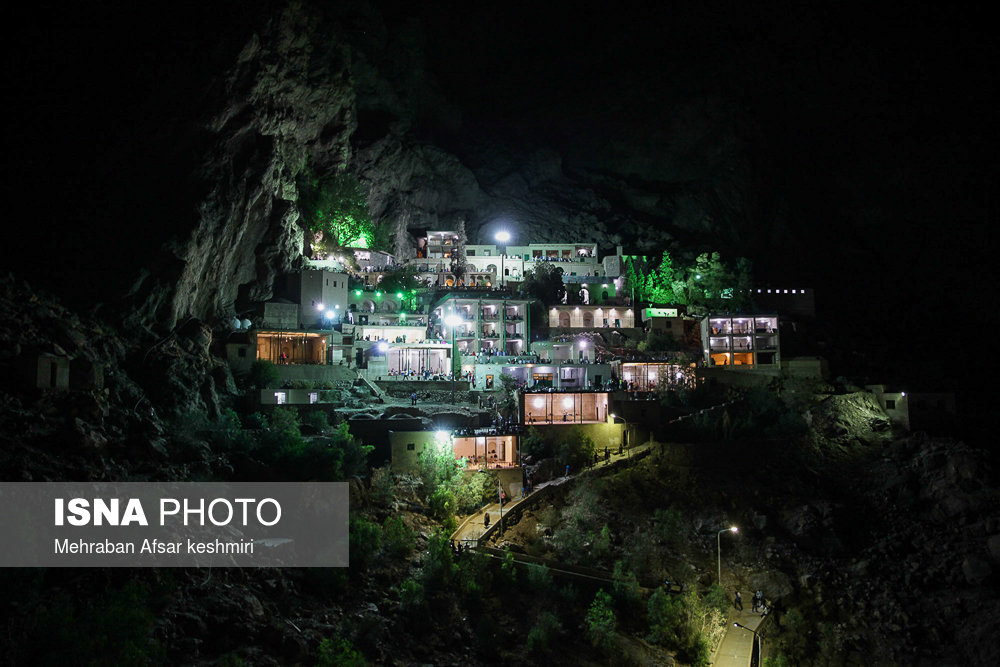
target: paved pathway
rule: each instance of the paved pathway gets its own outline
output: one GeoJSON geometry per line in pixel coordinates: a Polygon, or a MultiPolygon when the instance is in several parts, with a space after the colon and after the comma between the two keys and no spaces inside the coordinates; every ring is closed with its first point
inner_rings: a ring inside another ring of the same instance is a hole
{"type": "MultiPolygon", "coordinates": [[[[479,539],[486,530],[484,524],[484,513],[489,512],[492,525],[500,520],[500,503],[494,503],[478,510],[462,522],[457,530],[451,535],[451,539],[457,543],[463,540],[479,539]]],[[[638,457],[652,446],[648,443],[644,443],[628,451],[624,451],[620,456],[612,450],[609,461],[605,461],[602,456],[597,464],[586,468],[581,473],[562,476],[534,486],[534,493],[547,486],[556,486],[571,480],[580,475],[609,466],[619,461],[638,457]]],[[[504,505],[503,512],[505,517],[510,510],[527,499],[523,497],[514,499],[504,505]]]]}
{"type": "Polygon", "coordinates": [[[719,667],[749,667],[754,640],[754,634],[748,630],[732,625],[735,621],[756,631],[762,620],[762,615],[749,609],[751,601],[747,600],[743,611],[731,610],[727,619],[727,631],[713,658],[712,664],[719,667]]]}

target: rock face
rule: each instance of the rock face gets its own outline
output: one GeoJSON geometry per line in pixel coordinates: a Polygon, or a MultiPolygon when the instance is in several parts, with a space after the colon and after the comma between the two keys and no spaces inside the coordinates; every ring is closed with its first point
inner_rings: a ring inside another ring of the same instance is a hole
{"type": "Polygon", "coordinates": [[[720,100],[681,100],[662,110],[653,128],[618,127],[568,128],[544,138],[515,138],[497,129],[460,123],[460,113],[436,91],[431,74],[425,71],[423,38],[420,26],[389,24],[374,9],[360,2],[336,9],[294,1],[249,41],[215,92],[214,114],[203,127],[208,145],[199,175],[204,187],[193,224],[181,227],[155,268],[141,276],[132,291],[133,317],[139,325],[168,331],[188,316],[207,322],[246,309],[250,302],[269,299],[275,275],[293,268],[303,246],[295,181],[307,167],[323,174],[347,167],[368,187],[370,208],[377,225],[395,226],[402,217],[410,229],[451,228],[464,218],[471,242],[488,242],[501,224],[521,243],[570,239],[597,242],[606,252],[618,245],[653,249],[678,239],[722,247],[773,241],[780,232],[765,207],[745,136],[753,130],[720,100]]]}
{"type": "Polygon", "coordinates": [[[292,5],[248,43],[219,89],[220,109],[205,128],[213,137],[199,176],[208,186],[208,194],[199,202],[194,230],[171,241],[157,273],[142,276],[132,292],[137,323],[170,329],[186,316],[207,320],[232,314],[240,305],[269,298],[276,274],[290,270],[302,251],[303,232],[298,223],[296,180],[309,161],[335,167],[346,164],[350,136],[354,129],[354,95],[350,83],[349,51],[328,35],[317,35],[322,26],[309,18],[300,5],[292,5]]]}

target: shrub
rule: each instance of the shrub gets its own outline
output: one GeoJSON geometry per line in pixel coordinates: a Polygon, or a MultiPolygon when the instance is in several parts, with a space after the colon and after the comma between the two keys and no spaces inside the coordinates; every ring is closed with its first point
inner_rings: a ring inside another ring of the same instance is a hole
{"type": "Polygon", "coordinates": [[[351,517],[349,525],[350,553],[351,566],[366,568],[374,561],[382,545],[382,532],[379,525],[362,517],[351,517]]]}
{"type": "Polygon", "coordinates": [[[482,471],[475,474],[456,479],[455,485],[456,507],[460,513],[468,514],[485,505],[497,501],[497,493],[499,477],[495,471],[482,471]]]}
{"type": "Polygon", "coordinates": [[[262,359],[258,359],[253,361],[249,369],[248,376],[250,386],[258,391],[274,385],[280,379],[280,373],[277,367],[269,361],[262,359]]]}
{"type": "Polygon", "coordinates": [[[387,519],[384,524],[382,531],[384,548],[390,554],[396,556],[406,556],[411,552],[414,546],[415,533],[405,524],[401,517],[394,516],[387,519]]]}
{"type": "Polygon", "coordinates": [[[321,667],[364,667],[369,664],[349,640],[339,637],[334,639],[326,638],[319,645],[319,659],[317,665],[321,667]]]}
{"type": "Polygon", "coordinates": [[[425,605],[424,590],[423,584],[411,578],[408,578],[401,583],[399,588],[400,604],[401,609],[406,612],[412,612],[420,610],[425,605]]]}
{"type": "Polygon", "coordinates": [[[542,611],[539,615],[528,635],[527,640],[527,648],[529,652],[537,652],[545,650],[549,647],[554,637],[562,631],[561,623],[556,615],[548,611],[542,611]]]}
{"type": "Polygon", "coordinates": [[[371,480],[372,498],[375,503],[380,506],[387,507],[391,505],[394,498],[395,488],[395,480],[391,469],[388,465],[383,467],[374,468],[371,473],[371,480]]]}
{"type": "Polygon", "coordinates": [[[620,609],[625,609],[638,602],[640,595],[639,584],[634,574],[626,569],[625,564],[621,561],[615,561],[613,573],[615,579],[613,587],[614,595],[618,604],[620,609]]]}
{"type": "Polygon", "coordinates": [[[538,565],[532,564],[527,566],[527,579],[529,588],[538,593],[546,593],[552,589],[554,585],[553,577],[549,569],[546,565],[538,565]]]}
{"type": "Polygon", "coordinates": [[[592,645],[606,651],[612,649],[617,623],[617,619],[613,610],[611,598],[609,594],[603,590],[599,589],[586,614],[585,621],[587,634],[591,641],[592,645]]]}
{"type": "Polygon", "coordinates": [[[323,432],[330,429],[330,425],[326,413],[318,410],[308,412],[305,422],[314,428],[318,431],[323,432]]]}
{"type": "Polygon", "coordinates": [[[684,528],[684,518],[681,512],[671,507],[666,509],[659,509],[654,512],[654,517],[656,524],[658,535],[663,542],[671,546],[676,546],[682,543],[684,528]]]}
{"type": "Polygon", "coordinates": [[[436,533],[429,538],[421,572],[421,578],[425,588],[436,590],[443,588],[452,581],[456,568],[448,536],[442,533],[436,533]]]}
{"type": "Polygon", "coordinates": [[[555,455],[555,449],[552,443],[546,441],[535,427],[530,427],[527,434],[522,441],[522,451],[524,455],[536,458],[547,458],[555,455]]]}
{"type": "Polygon", "coordinates": [[[577,438],[570,438],[560,443],[557,454],[558,460],[561,465],[569,465],[572,470],[580,470],[593,462],[593,455],[596,450],[596,446],[593,440],[586,436],[582,436],[577,438]]]}
{"type": "MultiPolygon", "coordinates": [[[[674,650],[683,661],[695,665],[704,665],[708,663],[709,656],[708,641],[703,632],[706,608],[695,594],[680,596],[671,595],[661,588],[652,594],[647,604],[650,632],[648,640],[674,650]]],[[[717,617],[711,614],[711,622],[717,625],[717,617]]]]}
{"type": "Polygon", "coordinates": [[[428,501],[433,516],[445,525],[450,532],[454,531],[455,519],[455,512],[457,504],[454,493],[447,487],[443,485],[437,487],[432,493],[428,501]]]}

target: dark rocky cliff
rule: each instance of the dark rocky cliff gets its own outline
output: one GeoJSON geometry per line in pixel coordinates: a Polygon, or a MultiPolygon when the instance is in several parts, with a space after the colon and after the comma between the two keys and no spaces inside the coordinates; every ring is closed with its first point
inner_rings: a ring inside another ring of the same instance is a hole
{"type": "Polygon", "coordinates": [[[323,174],[343,167],[357,174],[366,187],[375,224],[392,225],[403,216],[411,229],[450,228],[465,218],[471,239],[488,243],[496,226],[504,224],[520,243],[571,239],[597,242],[605,251],[621,244],[642,249],[659,247],[675,238],[697,245],[710,239],[716,248],[768,243],[783,235],[781,223],[761,204],[760,177],[745,136],[753,126],[723,99],[701,97],[680,100],[643,127],[605,125],[584,137],[579,129],[541,139],[507,128],[464,122],[458,106],[446,100],[424,67],[424,35],[419,24],[381,15],[363,2],[332,11],[296,1],[274,16],[252,37],[210,95],[214,101],[199,175],[203,187],[191,231],[181,231],[168,243],[158,269],[144,273],[133,290],[136,321],[168,329],[188,315],[206,321],[229,316],[254,300],[268,299],[274,276],[293,267],[303,247],[295,181],[307,167],[323,174]]]}

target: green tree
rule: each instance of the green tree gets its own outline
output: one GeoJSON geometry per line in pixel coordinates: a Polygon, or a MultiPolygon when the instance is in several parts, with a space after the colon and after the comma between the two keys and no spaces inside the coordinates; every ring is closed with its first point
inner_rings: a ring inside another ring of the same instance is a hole
{"type": "Polygon", "coordinates": [[[592,645],[606,651],[610,650],[613,645],[617,624],[617,619],[612,606],[611,596],[602,589],[598,591],[587,612],[585,620],[587,634],[591,641],[592,645]]]}
{"type": "Polygon", "coordinates": [[[553,263],[538,262],[533,270],[525,272],[521,290],[538,299],[545,305],[561,303],[566,292],[563,282],[563,269],[553,263]]]}
{"type": "Polygon", "coordinates": [[[280,373],[277,367],[272,362],[262,359],[258,359],[253,361],[249,369],[248,377],[251,386],[258,391],[269,387],[276,383],[280,377],[280,373]]]}
{"type": "Polygon", "coordinates": [[[669,253],[665,251],[662,255],[660,263],[654,272],[649,273],[647,281],[648,298],[652,303],[669,304],[675,302],[673,283],[676,278],[674,263],[669,253]]]}
{"type": "Polygon", "coordinates": [[[366,196],[356,176],[347,172],[339,172],[329,175],[317,176],[309,172],[299,182],[299,200],[300,212],[307,227],[314,235],[314,244],[324,247],[343,246],[370,247],[374,238],[374,229],[366,196]]]}

